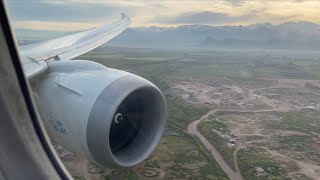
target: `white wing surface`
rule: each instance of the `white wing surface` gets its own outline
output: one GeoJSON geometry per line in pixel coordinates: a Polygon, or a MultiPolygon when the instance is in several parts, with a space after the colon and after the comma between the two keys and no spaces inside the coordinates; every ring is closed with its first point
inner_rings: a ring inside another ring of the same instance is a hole
{"type": "Polygon", "coordinates": [[[26,76],[29,78],[34,76],[43,72],[47,69],[47,61],[52,60],[68,60],[74,58],[90,51],[102,45],[118,35],[126,29],[130,25],[131,21],[125,14],[121,14],[121,19],[107,25],[73,34],[66,36],[50,40],[32,44],[28,45],[20,46],[19,50],[26,76]]]}

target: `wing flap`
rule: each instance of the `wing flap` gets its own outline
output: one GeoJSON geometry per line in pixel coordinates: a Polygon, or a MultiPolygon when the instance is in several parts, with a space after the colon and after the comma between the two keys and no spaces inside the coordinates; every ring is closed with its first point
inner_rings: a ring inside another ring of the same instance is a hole
{"type": "Polygon", "coordinates": [[[47,70],[48,66],[46,62],[44,61],[38,61],[36,62],[31,62],[23,64],[23,68],[25,73],[28,78],[35,76],[47,70]]]}

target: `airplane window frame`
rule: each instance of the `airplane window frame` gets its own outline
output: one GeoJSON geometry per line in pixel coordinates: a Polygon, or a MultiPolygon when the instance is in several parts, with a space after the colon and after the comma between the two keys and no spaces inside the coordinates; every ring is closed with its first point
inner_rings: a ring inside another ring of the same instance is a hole
{"type": "Polygon", "coordinates": [[[7,11],[7,7],[4,1],[0,1],[0,57],[1,61],[0,66],[0,113],[1,117],[0,136],[0,145],[1,149],[0,154],[0,179],[72,179],[72,178],[54,151],[54,149],[50,142],[32,99],[28,82],[25,77],[19,57],[16,42],[11,29],[7,11]]]}

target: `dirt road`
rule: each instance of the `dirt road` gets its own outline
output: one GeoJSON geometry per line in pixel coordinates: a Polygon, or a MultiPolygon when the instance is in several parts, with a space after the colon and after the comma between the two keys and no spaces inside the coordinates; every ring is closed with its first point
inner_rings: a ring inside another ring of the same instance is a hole
{"type": "Polygon", "coordinates": [[[237,148],[233,153],[234,162],[236,171],[237,177],[241,177],[239,178],[244,179],[241,174],[240,169],[237,162],[237,153],[241,148],[241,146],[238,146],[237,148]]]}
{"type": "Polygon", "coordinates": [[[204,145],[210,152],[219,165],[222,169],[227,175],[231,180],[241,180],[241,176],[239,177],[230,167],[212,144],[197,130],[198,123],[202,120],[206,118],[211,114],[216,112],[218,110],[212,110],[210,111],[199,119],[200,120],[193,121],[188,127],[188,131],[189,133],[194,135],[197,136],[204,145]]]}

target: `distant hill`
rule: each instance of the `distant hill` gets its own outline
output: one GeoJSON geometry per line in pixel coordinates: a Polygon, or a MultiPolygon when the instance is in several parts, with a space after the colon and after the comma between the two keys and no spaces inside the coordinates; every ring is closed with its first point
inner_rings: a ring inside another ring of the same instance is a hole
{"type": "MultiPolygon", "coordinates": [[[[277,25],[273,25],[269,23],[249,25],[250,26],[219,26],[197,25],[186,25],[168,28],[158,27],[129,28],[123,33],[111,41],[108,45],[113,46],[135,47],[168,48],[237,48],[235,49],[248,48],[277,49],[291,49],[316,50],[320,49],[320,25],[309,22],[288,22],[277,25]]],[[[55,31],[47,31],[21,30],[17,29],[17,37],[22,40],[29,39],[37,39],[37,35],[41,39],[61,36],[68,33],[55,31]]]]}

